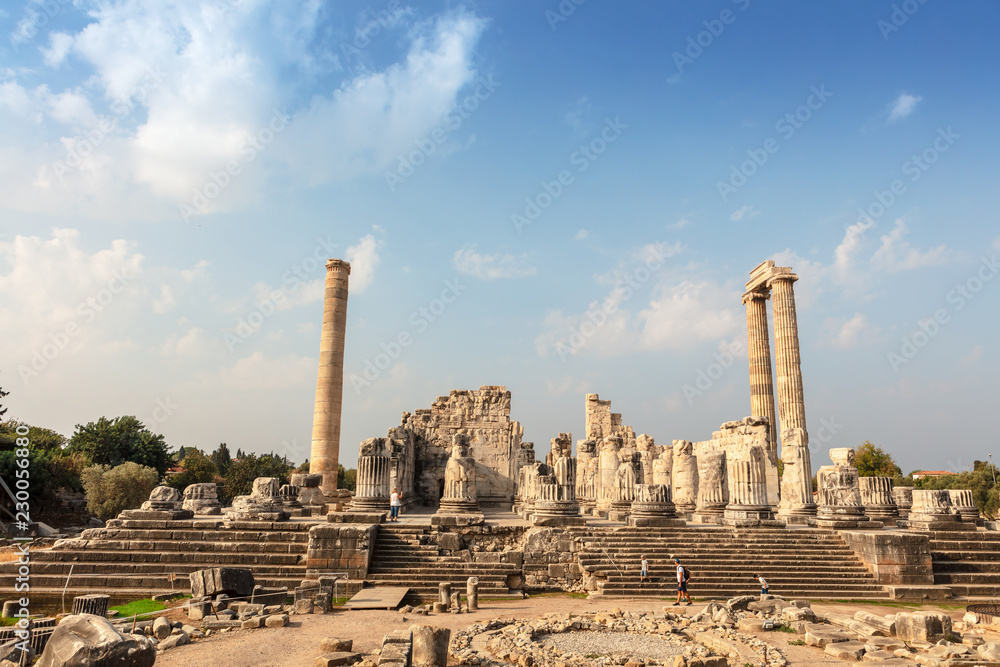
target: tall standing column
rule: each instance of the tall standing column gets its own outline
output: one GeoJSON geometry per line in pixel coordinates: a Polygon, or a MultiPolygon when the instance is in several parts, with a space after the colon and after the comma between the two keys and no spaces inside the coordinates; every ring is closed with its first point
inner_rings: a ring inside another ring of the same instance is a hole
{"type": "Polygon", "coordinates": [[[324,308],[319,365],[315,402],[310,463],[310,473],[323,474],[322,489],[325,495],[333,495],[337,488],[343,390],[343,370],[350,264],[340,259],[329,259],[326,265],[327,271],[325,286],[324,308]]]}
{"type": "Polygon", "coordinates": [[[777,427],[774,399],[774,388],[771,361],[771,356],[766,307],[767,293],[763,291],[752,291],[744,294],[743,301],[747,310],[747,326],[749,370],[751,393],[751,415],[767,417],[769,421],[769,458],[776,463],[778,450],[777,427]]]}
{"type": "Polygon", "coordinates": [[[800,428],[806,431],[806,425],[796,310],[792,284],[798,277],[790,272],[784,273],[776,273],[767,281],[772,293],[776,356],[777,388],[778,407],[781,433],[791,428],[800,428]]]}

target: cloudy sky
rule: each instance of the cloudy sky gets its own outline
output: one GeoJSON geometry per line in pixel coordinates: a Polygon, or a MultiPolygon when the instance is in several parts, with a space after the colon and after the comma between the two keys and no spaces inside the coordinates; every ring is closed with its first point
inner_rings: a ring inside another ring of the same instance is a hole
{"type": "Polygon", "coordinates": [[[32,0],[0,4],[0,378],[12,416],[63,432],[104,415],[136,414],[174,445],[281,452],[298,461],[308,457],[326,257],[352,262],[341,459],[353,465],[360,439],[385,434],[403,411],[424,407],[451,389],[505,384],[513,393],[513,414],[540,452],[560,430],[582,436],[584,393],[598,392],[637,429],[663,442],[707,439],[718,424],[750,413],[742,286],[753,266],[768,258],[795,270],[808,426],[817,449],[872,441],[893,452],[903,468],[962,469],[996,448],[992,412],[997,404],[1000,229],[996,177],[998,89],[988,74],[1000,55],[1000,8],[991,3],[721,1],[708,3],[494,2],[344,2],[32,0]]]}

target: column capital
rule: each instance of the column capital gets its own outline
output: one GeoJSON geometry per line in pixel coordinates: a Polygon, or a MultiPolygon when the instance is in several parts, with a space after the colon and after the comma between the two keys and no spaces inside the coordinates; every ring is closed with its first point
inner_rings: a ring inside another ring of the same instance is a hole
{"type": "Polygon", "coordinates": [[[798,276],[790,271],[792,269],[775,269],[765,282],[769,289],[776,282],[785,281],[791,283],[798,280],[798,276]]]}
{"type": "Polygon", "coordinates": [[[751,290],[743,294],[741,303],[746,304],[750,301],[759,299],[762,300],[766,300],[770,298],[769,292],[765,290],[755,289],[756,290],[751,290]]]}
{"type": "Polygon", "coordinates": [[[346,270],[347,273],[350,274],[350,264],[346,261],[339,259],[329,258],[326,264],[326,268],[328,271],[335,270],[346,270]]]}

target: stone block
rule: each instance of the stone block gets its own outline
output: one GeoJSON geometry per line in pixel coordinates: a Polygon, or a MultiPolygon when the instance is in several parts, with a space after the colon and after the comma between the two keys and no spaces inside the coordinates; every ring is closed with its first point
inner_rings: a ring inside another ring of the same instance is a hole
{"type": "Polygon", "coordinates": [[[288,596],[288,588],[269,588],[257,585],[253,588],[250,602],[251,604],[267,606],[272,605],[284,605],[288,596]]]}
{"type": "Polygon", "coordinates": [[[548,573],[550,577],[555,578],[565,578],[566,574],[566,570],[564,565],[560,564],[550,564],[548,567],[548,573]]]}
{"type": "Polygon", "coordinates": [[[448,551],[456,551],[461,549],[461,543],[460,536],[456,533],[440,533],[437,537],[437,544],[440,549],[448,551]]]}
{"type": "Polygon", "coordinates": [[[345,652],[327,652],[317,657],[315,663],[316,667],[339,667],[356,663],[362,661],[362,657],[359,653],[345,652]]]}
{"type": "Polygon", "coordinates": [[[846,633],[832,630],[808,630],[805,635],[805,643],[812,646],[824,647],[830,644],[849,641],[853,638],[846,633]]]}
{"type": "Polygon", "coordinates": [[[297,600],[294,606],[296,614],[310,614],[314,613],[314,608],[315,604],[313,599],[306,598],[306,599],[297,600]]]}
{"type": "Polygon", "coordinates": [[[824,649],[827,654],[841,660],[848,660],[857,661],[861,660],[866,650],[865,644],[855,641],[846,641],[827,644],[824,649]]]}
{"type": "Polygon", "coordinates": [[[255,629],[260,628],[264,626],[265,617],[257,615],[246,619],[242,621],[241,626],[242,629],[255,629]]]}
{"type": "MultiPolygon", "coordinates": [[[[157,650],[167,650],[179,646],[190,643],[190,637],[185,633],[179,632],[169,636],[157,645],[157,650]]],[[[96,665],[96,663],[88,663],[92,665],[96,665]]]]}
{"type": "Polygon", "coordinates": [[[188,605],[188,619],[197,621],[213,615],[211,604],[211,599],[206,596],[193,598],[188,605]]]}
{"type": "Polygon", "coordinates": [[[895,624],[897,637],[905,642],[920,641],[934,643],[952,633],[952,620],[947,614],[922,611],[917,612],[901,612],[896,615],[895,624]]]}
{"type": "Polygon", "coordinates": [[[254,579],[252,571],[247,568],[220,567],[195,571],[189,575],[192,595],[194,597],[214,596],[220,593],[225,593],[234,597],[248,597],[254,590],[254,579]]]}
{"type": "Polygon", "coordinates": [[[288,622],[288,616],[284,614],[276,615],[267,616],[265,620],[265,627],[270,628],[278,628],[285,627],[288,622]]]}
{"type": "Polygon", "coordinates": [[[351,652],[353,649],[353,639],[344,639],[333,637],[327,637],[322,640],[320,646],[320,650],[326,653],[336,653],[351,652]]]}

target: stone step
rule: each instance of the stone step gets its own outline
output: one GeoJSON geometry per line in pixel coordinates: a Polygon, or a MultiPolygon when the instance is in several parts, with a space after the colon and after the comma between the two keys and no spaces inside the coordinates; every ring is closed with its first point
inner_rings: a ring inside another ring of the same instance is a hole
{"type": "Polygon", "coordinates": [[[85,544],[67,544],[49,551],[88,551],[93,550],[114,551],[148,551],[152,552],[182,549],[186,551],[225,552],[245,552],[250,551],[268,553],[305,553],[308,543],[268,542],[194,542],[169,540],[137,541],[100,540],[99,541],[89,541],[85,544]]]}
{"type": "Polygon", "coordinates": [[[974,585],[978,584],[989,585],[1000,585],[1000,574],[995,573],[969,572],[941,572],[935,571],[934,576],[935,584],[939,583],[945,585],[957,584],[974,585]]]}
{"type": "Polygon", "coordinates": [[[932,561],[933,565],[933,569],[935,573],[975,573],[985,576],[995,575],[1000,576],[1000,561],[974,561],[970,560],[954,561],[941,561],[936,559],[932,561]]]}
{"type": "MultiPolygon", "coordinates": [[[[869,572],[864,565],[856,561],[842,561],[832,560],[820,563],[797,560],[781,561],[774,559],[770,563],[780,563],[782,570],[802,571],[806,573],[823,572],[869,572]]],[[[699,569],[703,571],[723,570],[754,571],[769,567],[758,562],[736,562],[724,559],[709,559],[689,557],[681,558],[681,562],[692,571],[699,569]]],[[[579,560],[582,566],[604,569],[639,569],[639,559],[621,560],[604,558],[582,557],[579,560]]],[[[668,571],[676,571],[675,565],[671,561],[647,559],[651,570],[668,571]]]]}
{"type": "MultiPolygon", "coordinates": [[[[226,552],[220,553],[177,551],[159,551],[155,552],[137,551],[52,551],[31,552],[32,562],[94,562],[105,563],[113,569],[119,563],[139,562],[152,563],[211,563],[210,568],[222,563],[237,566],[245,564],[296,565],[304,559],[306,553],[256,553],[250,552],[234,553],[226,552]]],[[[0,563],[0,573],[14,570],[15,563],[0,563]]]]}
{"type": "Polygon", "coordinates": [[[299,531],[242,531],[206,530],[134,529],[102,528],[85,531],[82,539],[153,540],[216,541],[268,542],[274,541],[303,543],[308,542],[308,533],[299,531]]]}
{"type": "MultiPolygon", "coordinates": [[[[42,589],[61,590],[68,580],[75,586],[89,588],[91,593],[97,590],[104,592],[111,589],[134,588],[163,589],[171,591],[171,580],[166,574],[126,575],[111,572],[103,574],[85,574],[79,575],[74,571],[70,577],[68,572],[57,575],[39,574],[31,573],[31,592],[42,589]]],[[[255,576],[255,582],[267,586],[288,586],[294,589],[305,577],[305,568],[300,574],[285,576],[255,576]]],[[[174,590],[185,593],[189,591],[189,582],[185,576],[175,578],[173,584],[174,590]]],[[[13,590],[14,576],[0,576],[0,589],[13,590]]]]}
{"type": "Polygon", "coordinates": [[[970,550],[966,549],[951,551],[944,551],[937,549],[931,549],[932,559],[938,561],[952,560],[950,561],[963,560],[990,561],[1000,561],[1000,546],[979,550],[970,550]]]}
{"type": "Polygon", "coordinates": [[[389,567],[379,564],[375,564],[369,567],[369,573],[402,574],[422,573],[427,575],[452,572],[457,570],[480,576],[480,574],[493,574],[505,576],[510,573],[521,572],[520,568],[510,565],[502,568],[495,564],[478,564],[460,568],[450,567],[425,567],[417,568],[389,567]]]}
{"type": "Polygon", "coordinates": [[[992,585],[975,585],[949,584],[952,595],[957,598],[985,598],[994,601],[1000,596],[1000,584],[992,585]]]}
{"type": "MultiPolygon", "coordinates": [[[[786,598],[807,599],[889,599],[888,594],[880,588],[871,590],[832,588],[816,588],[814,589],[796,589],[782,590],[781,594],[786,598]]],[[[629,588],[614,588],[602,589],[599,593],[599,597],[642,597],[671,598],[676,596],[676,589],[634,586],[629,588]]],[[[692,588],[689,592],[694,598],[710,598],[723,599],[745,595],[754,595],[759,593],[759,589],[746,589],[734,587],[714,590],[692,588]]]]}

